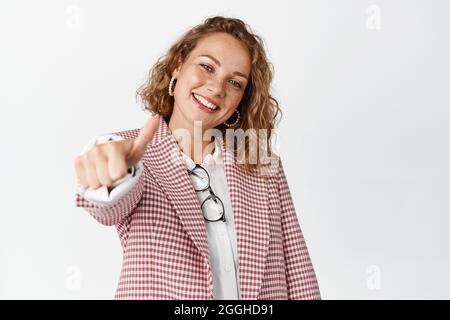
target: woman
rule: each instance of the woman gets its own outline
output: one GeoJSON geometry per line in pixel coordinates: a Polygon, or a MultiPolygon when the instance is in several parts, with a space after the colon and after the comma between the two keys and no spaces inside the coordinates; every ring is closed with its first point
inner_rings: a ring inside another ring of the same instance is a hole
{"type": "Polygon", "coordinates": [[[154,114],[143,128],[118,132],[92,139],[74,162],[80,189],[76,196],[76,206],[82,207],[102,224],[116,226],[122,244],[124,259],[115,299],[320,299],[318,283],[299,224],[281,161],[278,156],[268,164],[262,161],[261,153],[271,154],[270,133],[279,110],[278,103],[269,93],[272,72],[260,38],[241,20],[217,16],[186,32],[170,49],[167,55],[154,66],[147,82],[139,91],[148,112],[154,114]],[[249,143],[241,136],[228,134],[247,133],[249,143]],[[211,144],[204,135],[214,138],[211,144]],[[265,137],[257,135],[263,131],[267,133],[265,137]],[[232,142],[238,137],[236,147],[232,142]],[[256,148],[260,155],[255,157],[256,148]]]}

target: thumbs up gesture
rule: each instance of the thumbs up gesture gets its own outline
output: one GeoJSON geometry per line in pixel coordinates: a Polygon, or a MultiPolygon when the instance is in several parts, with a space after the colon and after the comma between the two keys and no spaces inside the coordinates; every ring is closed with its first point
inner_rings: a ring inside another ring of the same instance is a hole
{"type": "Polygon", "coordinates": [[[94,145],[89,151],[76,157],[74,161],[74,165],[78,182],[86,189],[89,188],[96,189],[103,186],[112,187],[120,180],[128,174],[128,169],[134,167],[143,156],[147,147],[159,125],[159,114],[148,119],[146,123],[141,129],[138,135],[135,139],[130,139],[118,141],[113,141],[101,144],[94,145]]]}

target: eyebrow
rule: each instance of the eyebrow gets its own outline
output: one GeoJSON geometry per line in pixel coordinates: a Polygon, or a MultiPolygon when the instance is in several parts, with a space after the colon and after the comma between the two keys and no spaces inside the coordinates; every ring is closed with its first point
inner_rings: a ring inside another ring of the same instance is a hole
{"type": "MultiPolygon", "coordinates": [[[[206,55],[201,55],[198,57],[206,57],[212,60],[219,66],[221,66],[220,61],[213,57],[213,56],[205,54],[206,55]]],[[[248,80],[247,76],[240,72],[236,71],[232,74],[237,75],[243,77],[247,80],[248,80]]]]}

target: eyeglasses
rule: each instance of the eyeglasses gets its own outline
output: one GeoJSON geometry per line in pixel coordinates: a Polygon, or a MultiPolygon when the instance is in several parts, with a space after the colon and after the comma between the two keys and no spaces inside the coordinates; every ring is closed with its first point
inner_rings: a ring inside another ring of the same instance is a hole
{"type": "Polygon", "coordinates": [[[201,207],[205,220],[211,222],[223,221],[224,222],[226,221],[225,216],[225,211],[224,206],[222,201],[213,191],[210,185],[210,177],[208,173],[205,168],[198,164],[191,170],[187,170],[192,177],[192,181],[196,192],[209,191],[209,196],[201,203],[201,207]]]}

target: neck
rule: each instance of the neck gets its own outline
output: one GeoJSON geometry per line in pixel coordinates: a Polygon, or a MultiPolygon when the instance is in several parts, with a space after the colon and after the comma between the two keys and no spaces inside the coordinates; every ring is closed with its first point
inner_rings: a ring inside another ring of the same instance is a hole
{"type": "Polygon", "coordinates": [[[181,150],[192,159],[194,163],[199,164],[203,163],[203,159],[209,154],[212,154],[214,150],[214,143],[210,140],[203,141],[203,134],[205,130],[201,125],[192,123],[180,123],[173,117],[171,117],[168,126],[174,135],[181,150]]]}

